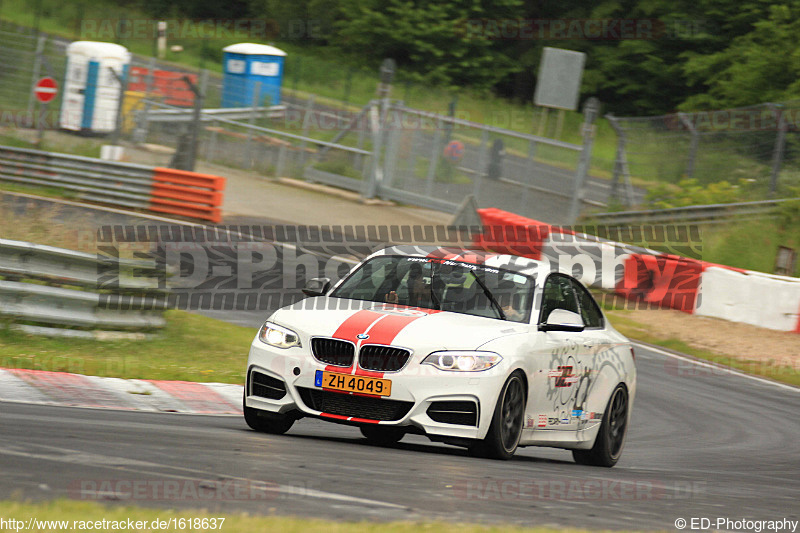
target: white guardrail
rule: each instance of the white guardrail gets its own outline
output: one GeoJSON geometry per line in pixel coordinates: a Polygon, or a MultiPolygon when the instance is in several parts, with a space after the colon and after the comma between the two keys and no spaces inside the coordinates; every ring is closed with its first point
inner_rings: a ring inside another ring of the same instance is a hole
{"type": "Polygon", "coordinates": [[[155,330],[166,325],[162,315],[167,306],[166,293],[149,287],[138,280],[157,275],[158,268],[155,262],[111,258],[89,253],[0,238],[0,316],[13,322],[15,328],[32,333],[59,336],[98,338],[115,338],[131,333],[155,330]],[[115,305],[122,298],[123,305],[115,305]]]}

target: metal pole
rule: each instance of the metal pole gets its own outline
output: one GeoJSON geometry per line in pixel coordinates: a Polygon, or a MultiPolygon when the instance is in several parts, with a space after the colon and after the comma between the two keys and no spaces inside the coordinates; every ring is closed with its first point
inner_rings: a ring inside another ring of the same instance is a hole
{"type": "Polygon", "coordinates": [[[691,179],[694,176],[696,156],[698,148],[699,139],[699,135],[694,125],[688,118],[688,116],[684,113],[678,113],[678,117],[684,125],[690,131],[691,138],[686,170],[687,178],[691,179]]]}
{"type": "Polygon", "coordinates": [[[431,197],[433,194],[433,185],[435,178],[436,170],[438,166],[441,149],[442,122],[440,117],[434,134],[434,135],[427,173],[426,180],[426,196],[431,197]]]}
{"type": "Polygon", "coordinates": [[[127,69],[123,68],[122,75],[118,74],[112,67],[108,67],[113,76],[119,85],[118,96],[118,104],[115,117],[115,127],[111,139],[111,144],[115,146],[119,144],[119,140],[121,135],[122,125],[122,111],[124,103],[127,78],[127,69]]]}
{"type": "Polygon", "coordinates": [[[600,103],[598,99],[594,97],[590,97],[584,105],[584,121],[582,129],[583,139],[583,147],[581,151],[576,172],[573,194],[571,199],[569,217],[569,223],[574,225],[577,220],[580,212],[580,202],[582,198],[584,185],[588,172],[591,160],[591,154],[595,131],[595,127],[594,122],[600,111],[600,103]]]}
{"type": "Polygon", "coordinates": [[[488,130],[484,129],[483,128],[482,133],[481,145],[479,151],[478,165],[474,175],[473,192],[476,202],[479,202],[481,184],[483,176],[486,170],[486,165],[489,137],[488,130]]]}
{"type": "Polygon", "coordinates": [[[528,158],[526,159],[525,172],[525,177],[524,181],[526,186],[522,187],[521,202],[519,214],[525,216],[525,214],[528,210],[529,187],[526,185],[531,184],[534,171],[535,163],[536,143],[532,138],[529,142],[528,158]]]}
{"type": "Polygon", "coordinates": [[[46,35],[38,36],[30,85],[31,89],[29,96],[28,109],[28,116],[30,116],[32,120],[35,120],[34,113],[34,108],[36,100],[33,89],[41,74],[41,67],[46,39],[46,35]]]}
{"type": "Polygon", "coordinates": [[[137,125],[137,130],[134,134],[133,142],[137,143],[143,143],[147,140],[147,136],[149,128],[150,99],[153,98],[154,76],[156,61],[155,57],[151,57],[148,66],[148,73],[146,79],[145,101],[144,108],[141,114],[141,119],[137,125]]]}
{"type": "Polygon", "coordinates": [[[772,104],[770,107],[776,115],[778,128],[773,155],[771,176],[769,188],[769,193],[770,197],[774,197],[777,191],[778,178],[784,155],[786,134],[787,130],[787,123],[783,111],[782,106],[772,104]]]}
{"type": "Polygon", "coordinates": [[[311,123],[311,118],[313,115],[314,97],[312,94],[306,104],[302,128],[302,135],[304,138],[300,145],[300,165],[301,167],[305,166],[307,142],[305,138],[309,138],[309,131],[311,123]]]}
{"type": "Polygon", "coordinates": [[[199,90],[198,86],[194,84],[188,76],[183,76],[183,80],[194,94],[195,98],[191,130],[188,162],[186,170],[193,171],[195,167],[199,129],[201,125],[201,112],[203,104],[203,93],[199,90]]]}
{"type": "Polygon", "coordinates": [[[247,137],[245,155],[246,160],[243,165],[244,168],[252,168],[253,164],[252,151],[252,144],[253,130],[252,128],[255,124],[259,106],[261,90],[261,83],[259,80],[255,85],[252,99],[251,100],[251,111],[248,122],[249,126],[247,133],[247,137]]]}

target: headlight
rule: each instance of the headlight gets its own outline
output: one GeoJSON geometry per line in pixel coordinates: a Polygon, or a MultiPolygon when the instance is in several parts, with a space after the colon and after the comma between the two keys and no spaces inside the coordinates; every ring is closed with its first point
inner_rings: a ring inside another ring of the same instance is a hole
{"type": "Polygon", "coordinates": [[[295,332],[291,330],[270,322],[266,322],[261,328],[258,335],[259,340],[269,345],[283,349],[301,345],[299,337],[295,332]]]}
{"type": "Polygon", "coordinates": [[[493,352],[467,351],[441,351],[429,354],[422,362],[422,364],[430,364],[442,370],[455,371],[482,371],[493,367],[499,363],[503,358],[498,354],[493,352]]]}

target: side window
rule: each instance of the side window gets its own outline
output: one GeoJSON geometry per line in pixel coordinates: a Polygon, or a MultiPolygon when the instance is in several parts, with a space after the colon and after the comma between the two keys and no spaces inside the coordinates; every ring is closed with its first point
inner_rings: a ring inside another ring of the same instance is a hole
{"type": "Polygon", "coordinates": [[[555,309],[562,309],[576,313],[580,313],[576,299],[575,293],[569,278],[558,274],[551,274],[545,282],[543,290],[542,308],[540,314],[539,323],[545,322],[550,313],[555,309]]]}
{"type": "Polygon", "coordinates": [[[580,313],[584,323],[587,328],[601,328],[605,325],[602,313],[590,292],[577,281],[573,279],[572,284],[576,293],[580,307],[580,313]]]}

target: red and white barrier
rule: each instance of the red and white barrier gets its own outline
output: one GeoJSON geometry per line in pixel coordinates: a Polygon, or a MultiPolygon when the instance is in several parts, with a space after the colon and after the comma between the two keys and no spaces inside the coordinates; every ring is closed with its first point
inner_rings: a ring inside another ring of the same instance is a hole
{"type": "Polygon", "coordinates": [[[610,241],[551,225],[493,208],[478,210],[485,232],[475,240],[474,244],[491,250],[550,262],[552,269],[571,274],[587,285],[612,290],[630,299],[699,315],[720,318],[776,330],[800,333],[800,279],[766,274],[715,264],[610,241]]]}
{"type": "Polygon", "coordinates": [[[792,331],[800,333],[800,279],[748,271],[735,271],[724,267],[710,266],[703,273],[696,314],[782,331],[792,331]]]}

